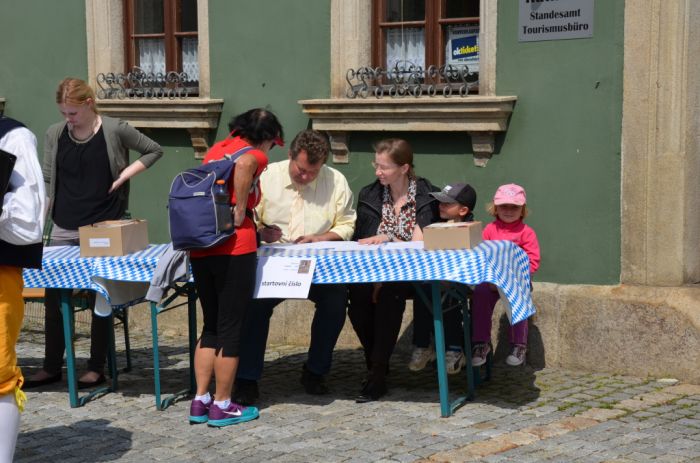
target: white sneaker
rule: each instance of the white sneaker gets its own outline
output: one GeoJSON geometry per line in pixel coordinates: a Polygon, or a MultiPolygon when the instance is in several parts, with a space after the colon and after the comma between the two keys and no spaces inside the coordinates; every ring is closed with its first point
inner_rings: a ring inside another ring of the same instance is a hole
{"type": "Polygon", "coordinates": [[[466,358],[462,351],[451,350],[447,350],[445,354],[446,365],[447,373],[451,375],[459,373],[466,364],[466,358]]]}
{"type": "Polygon", "coordinates": [[[506,363],[511,366],[518,366],[522,365],[525,361],[527,347],[521,344],[517,344],[513,346],[513,347],[510,355],[506,358],[506,363]]]}
{"type": "Polygon", "coordinates": [[[487,343],[478,343],[473,346],[472,351],[472,367],[479,367],[485,364],[487,360],[487,356],[491,351],[490,345],[487,343]]]}
{"type": "Polygon", "coordinates": [[[432,345],[427,348],[414,347],[408,366],[409,370],[414,371],[420,371],[424,369],[430,361],[434,361],[436,357],[434,349],[432,345]]]}

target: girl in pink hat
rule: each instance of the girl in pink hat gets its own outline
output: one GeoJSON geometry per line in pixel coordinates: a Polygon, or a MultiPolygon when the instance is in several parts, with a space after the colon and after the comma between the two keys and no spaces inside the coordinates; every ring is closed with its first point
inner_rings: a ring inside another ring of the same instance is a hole
{"type": "MultiPolygon", "coordinates": [[[[484,240],[507,240],[516,244],[524,250],[529,258],[531,276],[538,270],[540,259],[540,250],[538,241],[535,231],[522,221],[528,214],[525,191],[521,186],[514,184],[507,184],[499,187],[494,196],[493,202],[489,203],[487,207],[488,212],[497,219],[485,226],[482,236],[484,240]]],[[[472,366],[480,366],[484,364],[491,349],[490,341],[491,337],[492,316],[495,305],[499,298],[498,288],[489,283],[482,283],[475,288],[473,296],[472,319],[473,342],[472,357],[472,366]]],[[[506,359],[507,365],[518,366],[524,363],[527,349],[528,327],[527,319],[510,326],[509,338],[511,345],[511,353],[506,359]]]]}

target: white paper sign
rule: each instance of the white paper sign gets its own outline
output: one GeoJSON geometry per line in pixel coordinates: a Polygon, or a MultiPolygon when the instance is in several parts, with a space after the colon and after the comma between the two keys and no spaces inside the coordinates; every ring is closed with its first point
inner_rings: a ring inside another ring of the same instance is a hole
{"type": "Polygon", "coordinates": [[[89,247],[92,248],[109,248],[110,246],[110,238],[90,238],[89,241],[89,247]]]}
{"type": "Polygon", "coordinates": [[[269,256],[258,258],[254,298],[282,298],[307,299],[316,262],[315,258],[302,257],[289,257],[269,256]]]}

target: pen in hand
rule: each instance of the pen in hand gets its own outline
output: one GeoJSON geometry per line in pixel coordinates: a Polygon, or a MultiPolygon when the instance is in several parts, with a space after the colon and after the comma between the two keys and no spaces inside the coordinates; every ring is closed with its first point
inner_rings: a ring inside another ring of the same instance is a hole
{"type": "Polygon", "coordinates": [[[260,223],[264,228],[268,228],[277,230],[281,230],[279,226],[272,224],[274,225],[269,225],[263,222],[260,222],[260,223]]]}
{"type": "Polygon", "coordinates": [[[276,225],[268,225],[261,221],[262,229],[260,229],[260,234],[263,241],[269,243],[273,243],[279,241],[282,236],[282,231],[280,227],[276,225]]]}

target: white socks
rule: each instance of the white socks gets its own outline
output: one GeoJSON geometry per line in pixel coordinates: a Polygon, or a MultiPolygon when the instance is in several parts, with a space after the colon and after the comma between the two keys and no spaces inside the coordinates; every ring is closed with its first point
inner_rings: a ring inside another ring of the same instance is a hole
{"type": "Polygon", "coordinates": [[[199,400],[200,401],[204,404],[206,405],[210,403],[211,401],[211,397],[209,392],[205,393],[207,394],[201,395],[195,395],[195,400],[199,400]]]}
{"type": "Polygon", "coordinates": [[[12,463],[19,427],[20,419],[20,415],[15,398],[15,394],[12,393],[0,396],[0,463],[12,463]]]}
{"type": "Polygon", "coordinates": [[[223,401],[214,401],[214,404],[218,406],[219,408],[223,410],[229,407],[231,403],[231,401],[230,400],[227,400],[223,401]]]}

